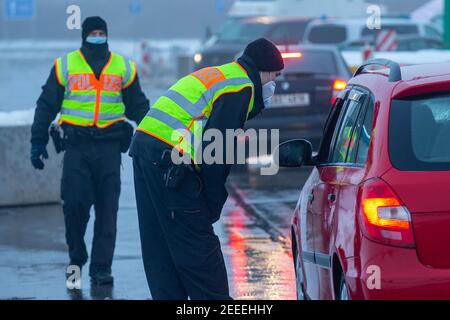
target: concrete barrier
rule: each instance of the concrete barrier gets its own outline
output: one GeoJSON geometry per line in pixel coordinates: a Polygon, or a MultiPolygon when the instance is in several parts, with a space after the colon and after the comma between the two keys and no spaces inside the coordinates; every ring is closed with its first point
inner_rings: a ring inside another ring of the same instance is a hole
{"type": "Polygon", "coordinates": [[[30,160],[30,146],[31,124],[34,111],[31,110],[8,113],[0,113],[0,206],[18,206],[60,202],[60,182],[62,170],[62,164],[63,154],[57,155],[51,140],[47,148],[50,157],[45,162],[45,169],[41,171],[35,170],[32,166],[30,160]]]}

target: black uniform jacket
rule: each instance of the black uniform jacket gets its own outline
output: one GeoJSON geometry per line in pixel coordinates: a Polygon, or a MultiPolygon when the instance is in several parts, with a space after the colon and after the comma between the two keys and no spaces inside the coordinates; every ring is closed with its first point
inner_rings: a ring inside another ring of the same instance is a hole
{"type": "MultiPolygon", "coordinates": [[[[220,130],[225,140],[227,129],[243,129],[247,116],[247,112],[251,97],[251,88],[246,88],[241,91],[225,94],[218,98],[214,103],[210,117],[206,125],[205,130],[212,129],[220,130]]],[[[208,206],[213,216],[218,217],[228,196],[225,184],[231,168],[232,164],[208,164],[202,163],[200,174],[203,184],[203,191],[208,203],[208,206]]],[[[254,107],[248,118],[252,118],[260,113],[264,107],[262,95],[262,88],[260,76],[256,67],[250,58],[245,55],[238,59],[238,63],[246,70],[255,87],[254,107]]],[[[142,132],[137,132],[134,138],[130,151],[131,156],[150,157],[154,149],[159,149],[164,148],[164,143],[142,132]]],[[[203,142],[203,150],[205,150],[206,146],[214,141],[209,142],[203,142]]],[[[224,142],[224,149],[222,153],[225,161],[226,144],[224,142]]]]}

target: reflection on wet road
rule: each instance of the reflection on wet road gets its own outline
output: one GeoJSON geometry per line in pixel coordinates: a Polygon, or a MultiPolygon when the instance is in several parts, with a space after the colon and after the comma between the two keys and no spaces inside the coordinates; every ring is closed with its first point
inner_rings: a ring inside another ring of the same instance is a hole
{"type": "MultiPolygon", "coordinates": [[[[82,290],[67,290],[65,286],[65,268],[68,261],[64,236],[63,213],[60,205],[0,209],[0,299],[151,299],[142,265],[133,182],[131,162],[127,155],[123,157],[122,192],[119,211],[117,243],[113,269],[115,280],[114,287],[98,287],[90,285],[87,267],[82,272],[82,290]]],[[[294,271],[288,242],[275,236],[268,227],[267,221],[254,214],[253,205],[259,203],[261,212],[265,212],[264,208],[272,208],[268,204],[274,200],[270,192],[264,191],[264,182],[259,192],[249,192],[255,185],[249,187],[247,174],[240,174],[233,176],[230,186],[233,190],[240,190],[241,194],[246,194],[249,205],[242,205],[240,200],[230,196],[221,219],[214,227],[221,241],[228,271],[231,294],[235,299],[295,299],[294,271]]],[[[86,235],[86,242],[90,248],[95,213],[91,211],[91,218],[86,235]]],[[[280,221],[289,221],[292,213],[288,205],[281,216],[277,215],[280,221]]]]}
{"type": "Polygon", "coordinates": [[[295,299],[295,279],[291,257],[289,255],[289,248],[282,242],[273,240],[270,235],[259,226],[257,220],[240,207],[236,206],[231,210],[226,210],[223,218],[224,222],[223,227],[227,235],[227,245],[224,249],[224,254],[229,257],[228,262],[228,266],[230,282],[234,298],[239,299],[295,299]]]}

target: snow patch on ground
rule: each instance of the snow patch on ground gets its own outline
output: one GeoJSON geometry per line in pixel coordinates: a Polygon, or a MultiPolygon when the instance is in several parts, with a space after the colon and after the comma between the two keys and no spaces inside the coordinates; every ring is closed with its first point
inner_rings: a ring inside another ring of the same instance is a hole
{"type": "Polygon", "coordinates": [[[34,109],[28,109],[26,110],[19,110],[8,112],[0,112],[0,127],[5,127],[20,126],[31,125],[33,121],[34,115],[34,109]]]}
{"type": "MultiPolygon", "coordinates": [[[[16,41],[0,41],[0,58],[5,59],[54,59],[65,53],[79,48],[82,41],[44,41],[22,40],[16,41]]],[[[110,49],[120,53],[129,58],[136,60],[140,60],[141,56],[143,42],[147,45],[151,52],[155,54],[159,53],[167,56],[181,53],[189,55],[193,55],[201,45],[201,41],[197,39],[183,39],[161,40],[155,40],[143,39],[142,41],[120,40],[113,40],[108,40],[110,49]]]]}

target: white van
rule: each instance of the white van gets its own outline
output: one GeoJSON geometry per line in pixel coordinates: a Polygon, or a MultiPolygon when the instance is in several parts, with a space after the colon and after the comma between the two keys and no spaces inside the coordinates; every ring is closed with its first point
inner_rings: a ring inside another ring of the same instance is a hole
{"type": "Polygon", "coordinates": [[[308,18],[315,18],[324,16],[352,17],[364,16],[366,13],[367,4],[365,0],[278,0],[236,0],[233,4],[229,12],[229,16],[235,18],[258,16],[274,16],[278,17],[289,16],[296,16],[308,18]]]}
{"type": "MultiPolygon", "coordinates": [[[[310,22],[305,31],[304,42],[312,44],[332,44],[340,46],[344,46],[355,41],[367,39],[371,41],[379,30],[375,29],[369,29],[367,26],[367,19],[363,18],[348,18],[344,19],[338,18],[328,18],[326,19],[318,19],[310,22]]],[[[429,38],[442,39],[442,34],[434,24],[423,21],[416,21],[406,18],[381,18],[381,29],[391,29],[395,30],[398,36],[416,36],[429,38]]]]}

